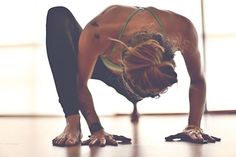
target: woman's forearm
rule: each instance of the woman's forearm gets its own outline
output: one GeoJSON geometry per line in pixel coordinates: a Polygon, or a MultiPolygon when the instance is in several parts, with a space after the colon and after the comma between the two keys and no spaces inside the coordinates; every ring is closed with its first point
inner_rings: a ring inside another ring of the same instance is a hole
{"type": "Polygon", "coordinates": [[[194,125],[200,127],[201,123],[201,120],[204,109],[205,104],[206,92],[206,86],[205,79],[203,78],[197,81],[191,82],[191,83],[189,91],[189,95],[190,109],[188,123],[190,125],[194,125]]]}
{"type": "Polygon", "coordinates": [[[92,98],[92,96],[89,90],[88,91],[88,87],[83,87],[79,88],[79,103],[81,108],[81,112],[83,115],[91,131],[91,125],[92,127],[95,123],[96,124],[100,123],[99,118],[95,110],[92,98]]]}

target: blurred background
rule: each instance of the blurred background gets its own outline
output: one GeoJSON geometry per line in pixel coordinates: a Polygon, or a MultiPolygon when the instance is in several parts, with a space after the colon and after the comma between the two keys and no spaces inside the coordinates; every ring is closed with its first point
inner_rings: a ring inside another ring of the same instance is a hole
{"type": "MultiPolygon", "coordinates": [[[[83,28],[93,17],[102,11],[108,6],[114,4],[138,6],[153,6],[160,9],[170,10],[183,15],[190,19],[194,23],[199,35],[199,45],[206,74],[207,82],[207,105],[206,107],[208,111],[229,111],[236,110],[236,98],[235,94],[236,84],[236,74],[233,69],[236,67],[236,63],[235,59],[236,55],[236,24],[234,17],[236,13],[234,1],[230,0],[219,1],[209,0],[176,0],[178,1],[170,0],[111,0],[107,1],[103,0],[99,1],[89,0],[84,1],[80,0],[8,0],[0,4],[0,17],[1,21],[0,30],[0,116],[9,115],[63,115],[58,99],[53,79],[47,58],[45,40],[45,29],[47,10],[51,7],[60,5],[69,8],[83,28]]],[[[140,113],[187,113],[189,109],[188,102],[188,97],[189,79],[181,54],[177,53],[176,58],[178,78],[179,82],[171,87],[168,92],[164,94],[158,99],[147,98],[137,104],[140,113]]],[[[89,87],[93,96],[96,109],[99,115],[110,115],[131,113],[133,107],[131,103],[124,97],[115,92],[115,90],[107,86],[102,82],[95,80],[89,80],[89,87]]]]}

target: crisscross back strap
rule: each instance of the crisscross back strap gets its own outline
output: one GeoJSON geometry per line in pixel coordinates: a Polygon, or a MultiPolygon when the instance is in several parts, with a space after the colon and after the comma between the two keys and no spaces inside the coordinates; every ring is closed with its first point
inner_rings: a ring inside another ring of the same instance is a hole
{"type": "MultiPolygon", "coordinates": [[[[150,8],[136,7],[137,9],[131,12],[127,18],[126,18],[125,22],[121,28],[118,34],[118,38],[120,41],[122,37],[124,32],[127,27],[129,23],[136,14],[137,16],[137,12],[138,14],[139,12],[144,10],[148,12],[153,16],[156,21],[160,26],[160,30],[162,34],[164,34],[164,30],[163,23],[161,21],[160,17],[151,10],[150,8]]],[[[113,63],[109,56],[112,56],[115,49],[115,47],[113,46],[109,54],[110,55],[103,56],[102,54],[101,58],[104,64],[110,69],[118,72],[122,72],[123,70],[122,65],[113,63]]]]}

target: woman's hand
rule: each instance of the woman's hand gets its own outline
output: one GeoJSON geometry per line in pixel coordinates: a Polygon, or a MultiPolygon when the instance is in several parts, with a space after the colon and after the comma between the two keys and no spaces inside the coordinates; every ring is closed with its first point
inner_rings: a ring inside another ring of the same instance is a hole
{"type": "Polygon", "coordinates": [[[191,126],[186,127],[183,131],[183,132],[173,135],[171,135],[165,138],[166,141],[185,141],[193,143],[205,144],[206,143],[213,143],[221,141],[221,139],[204,133],[202,129],[198,127],[190,125],[191,126]]]}
{"type": "Polygon", "coordinates": [[[107,145],[117,146],[118,144],[111,134],[106,133],[103,129],[94,133],[89,137],[91,138],[87,140],[82,142],[82,145],[97,146],[102,146],[100,147],[107,145]]]}

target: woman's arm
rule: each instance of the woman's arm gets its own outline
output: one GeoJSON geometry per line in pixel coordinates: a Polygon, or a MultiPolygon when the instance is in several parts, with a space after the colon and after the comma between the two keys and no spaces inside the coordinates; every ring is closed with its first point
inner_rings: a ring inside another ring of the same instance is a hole
{"type": "Polygon", "coordinates": [[[190,55],[191,56],[184,55],[184,58],[187,68],[190,78],[189,97],[190,109],[189,114],[188,125],[193,125],[199,127],[200,127],[201,123],[201,120],[204,109],[206,93],[206,84],[204,75],[201,69],[201,66],[200,55],[198,51],[195,51],[194,54],[190,55]]]}
{"type": "Polygon", "coordinates": [[[91,94],[88,88],[87,83],[91,76],[98,57],[99,55],[99,47],[97,42],[96,44],[96,40],[92,32],[85,29],[81,34],[79,44],[79,52],[77,57],[78,63],[78,73],[77,80],[79,99],[79,103],[81,110],[82,113],[89,127],[90,131],[92,135],[91,138],[88,143],[85,144],[94,145],[99,144],[97,145],[103,146],[107,144],[113,145],[117,145],[117,143],[110,134],[106,133],[103,128],[101,124],[98,116],[95,110],[91,94]]]}
{"type": "Polygon", "coordinates": [[[98,123],[99,119],[95,110],[91,94],[89,90],[87,85],[89,78],[90,78],[97,60],[98,55],[96,55],[95,51],[92,45],[90,40],[91,40],[86,32],[82,32],[80,37],[79,44],[79,52],[77,57],[78,63],[78,73],[77,80],[79,99],[79,104],[81,108],[81,111],[86,120],[89,127],[94,123],[98,123]]]}
{"type": "Polygon", "coordinates": [[[199,127],[200,127],[201,121],[202,116],[204,108],[206,95],[206,84],[204,74],[203,67],[201,63],[201,58],[200,53],[198,47],[198,38],[197,33],[193,25],[190,21],[187,20],[185,31],[183,34],[181,49],[182,54],[184,58],[185,62],[190,78],[189,98],[190,108],[189,114],[188,125],[193,125],[199,127]]]}
{"type": "Polygon", "coordinates": [[[200,128],[201,124],[201,120],[204,109],[206,94],[206,83],[203,68],[201,62],[201,57],[198,48],[198,38],[196,30],[192,23],[188,19],[184,18],[184,19],[180,25],[182,37],[181,43],[179,47],[185,61],[186,66],[189,74],[190,80],[189,94],[190,112],[189,110],[188,126],[180,133],[166,137],[166,141],[172,141],[177,139],[194,143],[213,143],[221,140],[221,139],[204,133],[202,129],[200,128]]]}

